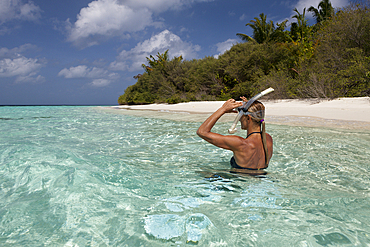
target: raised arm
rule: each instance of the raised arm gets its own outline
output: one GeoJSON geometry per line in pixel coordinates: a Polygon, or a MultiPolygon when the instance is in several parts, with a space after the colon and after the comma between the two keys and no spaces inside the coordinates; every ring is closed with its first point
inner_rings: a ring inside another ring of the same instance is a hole
{"type": "Polygon", "coordinates": [[[233,112],[235,111],[232,109],[242,106],[242,102],[237,102],[233,99],[230,99],[224,103],[222,107],[215,112],[201,125],[197,131],[197,135],[208,142],[221,148],[230,150],[234,150],[239,144],[241,137],[235,136],[226,136],[219,134],[211,132],[211,130],[215,124],[223,114],[233,112]]]}

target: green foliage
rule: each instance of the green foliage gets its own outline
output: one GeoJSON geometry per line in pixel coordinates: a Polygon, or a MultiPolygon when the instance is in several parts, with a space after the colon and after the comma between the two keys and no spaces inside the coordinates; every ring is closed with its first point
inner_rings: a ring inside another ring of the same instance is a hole
{"type": "Polygon", "coordinates": [[[315,6],[310,6],[308,9],[309,12],[312,12],[314,17],[316,21],[316,23],[319,23],[323,21],[329,20],[334,14],[334,9],[330,1],[331,0],[323,0],[318,4],[318,8],[313,7],[315,6]]]}
{"type": "Polygon", "coordinates": [[[294,10],[297,14],[292,17],[296,19],[296,22],[292,23],[291,30],[291,37],[294,41],[303,43],[304,42],[308,41],[311,36],[312,32],[312,27],[309,26],[307,22],[308,21],[305,16],[306,9],[304,8],[302,15],[296,8],[294,10]]]}
{"type": "Polygon", "coordinates": [[[286,24],[288,20],[283,21],[282,23],[278,23],[276,28],[272,20],[268,22],[267,21],[267,16],[263,13],[261,13],[260,16],[255,18],[245,25],[251,27],[253,30],[253,37],[251,37],[245,34],[239,33],[236,35],[244,41],[248,41],[260,43],[271,42],[271,41],[276,42],[284,42],[286,39],[286,34],[284,31],[286,27],[286,24]]]}
{"type": "Polygon", "coordinates": [[[128,87],[118,100],[118,104],[174,103],[204,100],[226,100],[231,97],[237,99],[241,96],[250,97],[270,86],[276,91],[267,97],[278,98],[302,98],[313,97],[324,98],[370,96],[370,13],[369,8],[358,5],[351,5],[334,14],[329,18],[314,27],[308,25],[304,10],[302,14],[295,10],[296,14],[292,17],[296,19],[288,32],[274,27],[273,22],[266,22],[266,17],[262,14],[247,26],[254,26],[257,30],[253,37],[256,42],[248,42],[236,44],[218,58],[208,57],[201,59],[183,60],[181,56],[169,59],[167,52],[146,58],[148,65],[143,65],[145,73],[135,76],[137,83],[128,87]]]}
{"type": "Polygon", "coordinates": [[[305,86],[301,88],[302,96],[309,97],[327,97],[331,98],[340,97],[345,97],[366,96],[370,95],[370,89],[369,78],[367,74],[370,69],[369,57],[370,55],[370,38],[369,34],[370,16],[370,12],[368,8],[364,8],[358,6],[350,6],[337,13],[332,19],[321,26],[316,35],[320,42],[315,52],[315,56],[306,61],[302,62],[302,80],[305,86]]]}

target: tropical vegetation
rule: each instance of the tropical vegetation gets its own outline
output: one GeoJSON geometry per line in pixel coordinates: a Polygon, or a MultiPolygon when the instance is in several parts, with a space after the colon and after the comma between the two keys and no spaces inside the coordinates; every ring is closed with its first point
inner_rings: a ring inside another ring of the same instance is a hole
{"type": "Polygon", "coordinates": [[[312,6],[301,13],[296,9],[289,28],[286,21],[275,25],[263,13],[245,25],[253,29],[252,37],[241,33],[236,34],[242,41],[218,57],[206,57],[202,59],[184,60],[181,56],[169,59],[168,52],[147,57],[147,65],[143,64],[144,73],[136,76],[137,83],[128,87],[118,100],[119,104],[140,104],[166,102],[171,103],[205,100],[225,100],[229,98],[237,99],[242,96],[250,97],[264,89],[271,86],[275,89],[275,93],[268,96],[274,98],[326,98],[370,96],[370,14],[369,3],[352,4],[335,12],[329,0],[322,0],[316,8],[312,6]],[[312,14],[316,21],[314,25],[310,26],[306,16],[307,12],[312,14]]]}

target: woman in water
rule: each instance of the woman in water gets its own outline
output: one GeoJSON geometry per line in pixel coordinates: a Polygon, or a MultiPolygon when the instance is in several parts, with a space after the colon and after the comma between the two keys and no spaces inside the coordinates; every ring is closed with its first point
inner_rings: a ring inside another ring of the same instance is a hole
{"type": "MultiPolygon", "coordinates": [[[[273,152],[273,141],[271,136],[265,132],[264,114],[265,108],[261,102],[256,101],[247,109],[239,109],[244,104],[241,102],[237,102],[233,99],[229,99],[200,126],[197,132],[198,136],[199,136],[208,142],[218,147],[233,151],[233,156],[231,159],[230,163],[236,172],[252,172],[261,173],[257,171],[267,168],[273,152]],[[243,138],[239,136],[227,135],[221,135],[210,131],[220,117],[226,113],[235,112],[235,108],[243,111],[243,115],[240,119],[242,129],[247,130],[247,137],[243,138]]],[[[245,97],[241,97],[243,101],[247,101],[245,97]]]]}

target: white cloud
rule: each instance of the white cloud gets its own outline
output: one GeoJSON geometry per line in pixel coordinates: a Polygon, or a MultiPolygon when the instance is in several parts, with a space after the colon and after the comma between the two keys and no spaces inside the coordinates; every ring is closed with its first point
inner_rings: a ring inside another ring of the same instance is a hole
{"type": "Polygon", "coordinates": [[[44,80],[44,77],[38,75],[40,68],[44,66],[44,62],[43,62],[38,59],[34,58],[28,58],[20,54],[20,52],[23,52],[31,48],[35,47],[31,45],[27,44],[22,46],[14,48],[15,49],[0,48],[0,77],[15,77],[15,82],[40,82],[44,80]]]}
{"type": "Polygon", "coordinates": [[[40,68],[41,66],[42,65],[37,62],[37,59],[28,58],[21,56],[18,58],[13,59],[5,58],[7,59],[0,60],[0,76],[3,77],[11,77],[21,75],[27,75],[40,68]]]}
{"type": "Polygon", "coordinates": [[[85,65],[81,65],[74,67],[70,67],[69,69],[65,68],[58,73],[58,76],[62,76],[68,79],[75,78],[86,78],[93,79],[92,81],[92,85],[100,87],[109,85],[110,83],[119,78],[119,76],[117,73],[111,72],[105,69],[95,67],[89,68],[85,65]]]}
{"type": "Polygon", "coordinates": [[[97,0],[89,3],[88,7],[82,9],[77,17],[77,20],[70,29],[68,40],[80,46],[89,46],[97,44],[97,39],[104,37],[109,37],[121,35],[127,35],[131,32],[143,30],[144,28],[152,23],[151,13],[146,8],[138,9],[133,9],[124,5],[119,4],[117,0],[97,0]]]}
{"type": "Polygon", "coordinates": [[[58,73],[58,76],[63,76],[66,78],[89,78],[108,77],[113,75],[116,73],[108,73],[110,72],[104,69],[95,67],[89,68],[85,65],[81,65],[74,67],[70,67],[69,69],[65,68],[58,73]]]}
{"type": "Polygon", "coordinates": [[[24,76],[18,76],[15,81],[17,83],[27,83],[25,82],[35,83],[44,82],[45,80],[46,79],[42,76],[40,75],[36,75],[38,74],[34,72],[24,76]]]}
{"type": "Polygon", "coordinates": [[[116,70],[126,70],[135,71],[140,70],[142,64],[146,63],[146,57],[160,53],[164,53],[167,49],[170,58],[181,55],[185,59],[189,59],[197,57],[197,53],[200,49],[200,46],[196,45],[193,45],[190,43],[182,41],[180,37],[167,30],[165,30],[160,33],[143,42],[138,44],[132,49],[128,51],[124,50],[120,53],[115,62],[112,62],[110,68],[116,70]]]}
{"type": "MultiPolygon", "coordinates": [[[[321,0],[300,0],[294,5],[293,9],[296,8],[301,13],[302,13],[304,8],[306,8],[306,12],[310,6],[317,8],[321,0]]],[[[349,1],[347,0],[331,0],[330,2],[334,8],[339,8],[347,6],[349,3],[349,1]]]]}
{"type": "Polygon", "coordinates": [[[87,66],[83,65],[79,65],[81,66],[73,67],[68,68],[70,69],[65,68],[58,73],[58,76],[63,76],[66,78],[78,78],[85,77],[87,73],[87,66]]]}
{"type": "Polygon", "coordinates": [[[241,21],[243,21],[248,18],[247,15],[243,14],[239,17],[240,22],[241,21]]]}
{"type": "Polygon", "coordinates": [[[11,20],[17,19],[21,20],[25,20],[34,21],[40,18],[41,14],[41,9],[31,1],[25,2],[21,0],[0,0],[0,24],[2,24],[11,20]]]}
{"type": "Polygon", "coordinates": [[[176,9],[176,10],[180,9],[185,6],[189,6],[198,2],[210,2],[215,0],[149,0],[151,1],[145,0],[123,0],[122,2],[126,5],[136,9],[137,8],[146,8],[154,12],[164,12],[170,9],[176,9]]]}
{"type": "Polygon", "coordinates": [[[73,25],[67,19],[68,40],[78,46],[83,47],[91,46],[97,44],[102,40],[116,36],[120,36],[128,39],[132,33],[144,30],[146,27],[153,26],[159,26],[160,23],[153,21],[153,15],[172,9],[176,9],[199,2],[214,1],[212,0],[128,0],[95,0],[90,2],[87,7],[81,9],[76,21],[73,25]]]}
{"type": "Polygon", "coordinates": [[[2,48],[0,48],[0,58],[7,57],[16,57],[20,54],[24,52],[30,51],[28,50],[34,51],[38,50],[38,47],[35,45],[29,44],[25,44],[20,46],[12,49],[8,49],[4,47],[2,48]]]}
{"type": "Polygon", "coordinates": [[[216,44],[217,48],[217,50],[219,53],[218,55],[214,55],[215,58],[219,58],[217,57],[221,55],[226,51],[229,50],[232,46],[238,43],[238,40],[236,39],[229,39],[225,41],[220,43],[216,44]]]}
{"type": "Polygon", "coordinates": [[[99,87],[103,87],[108,85],[112,82],[110,80],[106,79],[94,79],[91,84],[93,85],[91,86],[99,87]]]}

